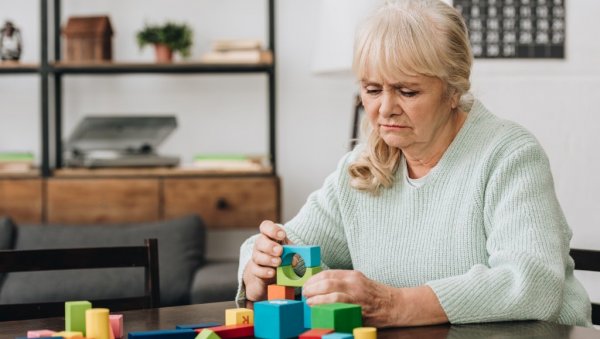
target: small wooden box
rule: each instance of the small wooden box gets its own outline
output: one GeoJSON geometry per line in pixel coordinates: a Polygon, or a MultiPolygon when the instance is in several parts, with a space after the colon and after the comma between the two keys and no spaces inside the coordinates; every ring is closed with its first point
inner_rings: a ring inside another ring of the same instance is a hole
{"type": "Polygon", "coordinates": [[[70,17],[66,25],[63,30],[63,34],[66,38],[65,51],[65,60],[71,62],[109,61],[112,60],[112,42],[113,30],[108,16],[90,16],[88,17],[70,17]]]}

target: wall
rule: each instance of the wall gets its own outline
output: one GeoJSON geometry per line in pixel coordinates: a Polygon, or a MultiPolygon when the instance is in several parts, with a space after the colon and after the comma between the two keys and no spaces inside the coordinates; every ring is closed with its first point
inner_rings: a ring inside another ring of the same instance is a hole
{"type": "MultiPolygon", "coordinates": [[[[495,114],[522,123],[537,136],[550,157],[558,196],[574,234],[572,247],[600,249],[600,214],[595,213],[600,189],[600,159],[595,153],[600,144],[600,136],[595,131],[600,119],[600,42],[592,32],[600,32],[600,22],[595,18],[600,11],[600,2],[596,0],[567,0],[567,59],[556,61],[533,61],[523,60],[503,61],[477,60],[473,74],[473,90],[495,114]]],[[[181,154],[187,163],[195,152],[266,152],[266,81],[263,76],[141,76],[69,76],[65,88],[65,127],[67,134],[82,115],[93,113],[177,113],[181,127],[162,147],[161,152],[181,154]]],[[[353,96],[357,87],[352,78],[316,76],[310,72],[318,23],[319,0],[277,0],[278,94],[277,153],[283,186],[283,219],[287,220],[295,214],[311,191],[317,189],[348,147],[353,96]]],[[[114,46],[116,60],[152,60],[152,51],[148,48],[139,52],[133,37],[145,20],[153,22],[168,18],[192,22],[196,33],[195,58],[207,50],[211,37],[266,37],[264,0],[188,1],[103,1],[65,0],[64,12],[68,14],[109,13],[116,31],[114,46]]],[[[39,154],[37,87],[39,82],[35,76],[0,77],[1,122],[0,127],[0,149],[30,149],[39,154]]],[[[26,31],[24,61],[38,61],[39,50],[36,44],[39,38],[37,1],[0,2],[0,14],[8,15],[26,31]]],[[[251,232],[232,233],[212,232],[209,248],[214,256],[236,256],[238,243],[251,232]]],[[[597,277],[581,276],[595,300],[600,300],[597,277]]]]}

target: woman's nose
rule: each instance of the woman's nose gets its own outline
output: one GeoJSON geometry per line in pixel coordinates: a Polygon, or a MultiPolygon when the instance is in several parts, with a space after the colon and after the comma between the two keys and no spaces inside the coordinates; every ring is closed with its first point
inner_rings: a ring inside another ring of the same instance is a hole
{"type": "Polygon", "coordinates": [[[379,109],[379,111],[380,115],[385,116],[389,116],[393,114],[395,104],[392,95],[386,91],[383,91],[382,94],[381,99],[381,103],[379,109]]]}

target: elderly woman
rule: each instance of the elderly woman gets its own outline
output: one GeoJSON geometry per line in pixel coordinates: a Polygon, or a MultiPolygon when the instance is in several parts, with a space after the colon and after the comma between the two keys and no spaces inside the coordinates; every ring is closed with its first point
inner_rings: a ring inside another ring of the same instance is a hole
{"type": "Polygon", "coordinates": [[[568,255],[571,233],[556,197],[548,159],[538,141],[523,127],[495,116],[469,94],[472,59],[466,28],[458,12],[441,1],[421,0],[389,4],[380,9],[359,30],[355,44],[354,68],[360,83],[362,100],[370,127],[369,140],[342,158],[336,171],[327,178],[322,188],[311,195],[297,216],[283,226],[266,220],[260,226],[260,234],[247,240],[241,247],[238,300],[265,300],[267,284],[274,283],[275,269],[280,263],[281,244],[321,245],[324,271],[309,279],[301,290],[309,304],[345,302],[361,304],[365,323],[379,327],[537,319],[572,325],[590,326],[590,302],[584,289],[573,275],[573,261],[568,255]]]}

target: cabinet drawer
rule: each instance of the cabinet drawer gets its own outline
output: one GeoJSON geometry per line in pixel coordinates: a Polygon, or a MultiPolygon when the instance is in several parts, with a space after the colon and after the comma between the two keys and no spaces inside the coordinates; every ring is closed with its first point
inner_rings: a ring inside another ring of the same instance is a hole
{"type": "Polygon", "coordinates": [[[34,223],[38,224],[42,222],[42,186],[43,184],[41,179],[0,179],[0,216],[9,216],[17,223],[34,223]]]}
{"type": "Polygon", "coordinates": [[[202,217],[208,227],[217,229],[232,228],[257,228],[262,221],[266,219],[277,221],[279,217],[279,180],[275,177],[258,178],[176,178],[164,180],[164,212],[167,219],[191,213],[197,213],[202,217]]]}
{"type": "Polygon", "coordinates": [[[118,223],[152,221],[159,220],[159,182],[155,179],[49,179],[47,189],[47,219],[49,223],[83,224],[94,223],[118,223]]]}

